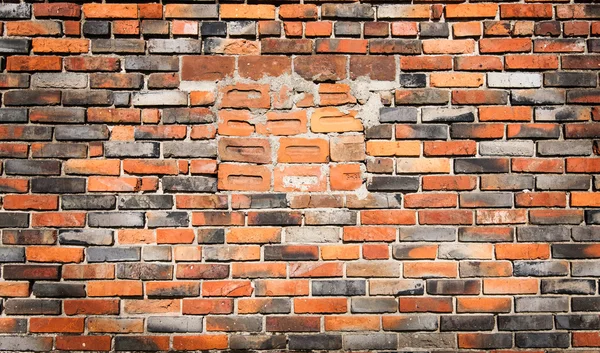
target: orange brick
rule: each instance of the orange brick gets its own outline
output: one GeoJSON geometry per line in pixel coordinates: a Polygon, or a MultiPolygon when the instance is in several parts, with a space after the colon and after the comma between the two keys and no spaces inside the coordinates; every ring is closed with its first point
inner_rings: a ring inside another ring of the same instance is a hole
{"type": "Polygon", "coordinates": [[[496,244],[495,249],[496,259],[517,260],[523,260],[546,259],[550,258],[550,246],[547,244],[532,244],[520,243],[518,244],[496,244]]]}

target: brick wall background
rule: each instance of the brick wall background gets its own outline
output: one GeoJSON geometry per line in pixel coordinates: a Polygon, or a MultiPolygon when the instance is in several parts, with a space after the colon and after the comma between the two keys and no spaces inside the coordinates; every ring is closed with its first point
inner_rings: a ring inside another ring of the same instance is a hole
{"type": "Polygon", "coordinates": [[[420,350],[442,351],[502,349],[533,352],[600,347],[600,260],[600,90],[598,84],[600,53],[600,6],[559,0],[494,3],[427,0],[401,3],[289,0],[278,2],[140,3],[19,2],[0,4],[2,68],[0,122],[1,209],[0,351],[90,350],[94,351],[243,350],[420,350]]]}

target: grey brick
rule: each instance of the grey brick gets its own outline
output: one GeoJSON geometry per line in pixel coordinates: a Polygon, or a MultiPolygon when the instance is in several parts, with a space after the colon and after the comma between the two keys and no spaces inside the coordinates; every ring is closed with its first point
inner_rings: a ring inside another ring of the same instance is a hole
{"type": "Polygon", "coordinates": [[[507,159],[499,158],[458,158],[454,160],[454,169],[455,173],[460,174],[470,174],[493,173],[509,173],[509,164],[507,159]]]}
{"type": "Polygon", "coordinates": [[[449,28],[448,23],[420,22],[420,28],[419,33],[422,38],[431,37],[449,37],[449,28]]]}
{"type": "Polygon", "coordinates": [[[285,243],[335,243],[340,241],[340,229],[333,227],[308,227],[305,226],[301,227],[285,227],[285,243]]]}
{"type": "Polygon", "coordinates": [[[208,123],[216,121],[215,115],[208,109],[204,108],[167,108],[163,109],[162,116],[162,120],[163,124],[187,124],[208,123]]]}
{"type": "Polygon", "coordinates": [[[596,87],[597,83],[597,75],[591,72],[549,72],[544,74],[544,86],[549,87],[596,87]]]}
{"type": "Polygon", "coordinates": [[[424,74],[418,74],[420,73],[412,74],[411,74],[404,73],[400,74],[400,83],[402,87],[409,88],[421,88],[426,87],[427,83],[426,80],[427,76],[424,74]]]}
{"type": "Polygon", "coordinates": [[[162,177],[163,189],[166,192],[217,192],[217,179],[214,177],[197,176],[195,177],[162,177]]]}
{"type": "Polygon", "coordinates": [[[116,336],[114,340],[114,350],[119,351],[158,351],[159,349],[155,341],[151,337],[145,336],[116,336]]]}
{"type": "Polygon", "coordinates": [[[487,141],[483,141],[479,143],[479,153],[483,156],[533,156],[534,152],[534,145],[533,141],[517,141],[505,142],[487,141]]]}
{"type": "Polygon", "coordinates": [[[572,227],[572,236],[573,240],[578,241],[600,241],[600,227],[584,226],[579,227],[572,227]]]}
{"type": "Polygon", "coordinates": [[[325,18],[334,18],[357,19],[373,19],[375,14],[374,7],[370,4],[362,4],[358,3],[340,4],[327,3],[322,5],[321,10],[321,16],[325,18]]]}
{"type": "Polygon", "coordinates": [[[218,5],[214,4],[207,5],[201,4],[187,4],[185,5],[181,5],[186,11],[177,11],[176,14],[177,15],[167,12],[164,17],[168,19],[173,18],[185,18],[208,19],[218,19],[218,5]]]}
{"type": "Polygon", "coordinates": [[[584,259],[587,257],[586,253],[591,244],[571,243],[573,244],[552,244],[552,252],[553,258],[568,259],[584,259]]]}
{"type": "Polygon", "coordinates": [[[510,268],[510,264],[502,261],[493,262],[495,261],[461,261],[459,264],[460,277],[464,278],[483,277],[497,277],[504,276],[511,273],[510,268]],[[505,272],[495,270],[500,265],[508,265],[508,270],[505,272]]]}
{"type": "Polygon", "coordinates": [[[564,90],[556,89],[531,89],[529,90],[515,90],[511,91],[511,104],[516,105],[540,105],[565,104],[565,94],[564,90]]]}
{"type": "Polygon", "coordinates": [[[51,106],[60,104],[61,91],[56,90],[32,89],[27,90],[11,90],[4,93],[4,102],[5,106],[51,106]]]}
{"type": "Polygon", "coordinates": [[[287,337],[284,335],[243,335],[230,335],[229,340],[229,344],[231,349],[236,350],[254,350],[285,349],[287,345],[287,337]]]}
{"type": "Polygon", "coordinates": [[[15,262],[25,262],[25,248],[21,247],[4,247],[0,246],[0,263],[15,262]]]}
{"type": "MultiPolygon", "coordinates": [[[[99,88],[122,89],[141,89],[144,84],[144,76],[139,73],[120,73],[116,74],[112,73],[91,73],[89,76],[90,84],[90,88],[96,89],[99,88]]],[[[113,100],[114,102],[114,95],[113,100]]]]}
{"type": "Polygon", "coordinates": [[[47,352],[52,350],[53,346],[53,337],[11,336],[3,336],[3,338],[0,342],[0,350],[7,351],[26,351],[47,352]]]}
{"type": "MultiPolygon", "coordinates": [[[[415,89],[400,91],[396,89],[395,96],[395,103],[398,105],[446,105],[450,99],[450,95],[448,91],[440,89],[426,88],[415,89]]],[[[402,47],[406,47],[403,44],[402,47]]]]}
{"type": "Polygon", "coordinates": [[[165,261],[169,262],[172,260],[171,247],[169,246],[144,246],[142,254],[142,259],[145,261],[165,261]]]}
{"type": "MultiPolygon", "coordinates": [[[[365,135],[366,139],[391,139],[393,135],[393,124],[386,124],[384,125],[377,125],[366,128],[365,135]]],[[[381,113],[380,118],[381,120],[381,113]]]]}
{"type": "Polygon", "coordinates": [[[414,332],[410,333],[400,333],[398,336],[398,346],[400,349],[413,348],[417,349],[440,348],[452,349],[457,347],[456,334],[454,333],[441,333],[419,332],[414,332]]]}
{"type": "Polygon", "coordinates": [[[231,332],[260,332],[262,329],[262,317],[258,316],[214,316],[206,318],[208,325],[215,325],[219,327],[220,331],[231,332]]]}
{"type": "Polygon", "coordinates": [[[173,265],[148,263],[121,263],[117,265],[117,278],[122,279],[147,280],[173,280],[173,265]]]}
{"type": "Polygon", "coordinates": [[[50,160],[6,160],[4,164],[5,173],[8,175],[60,175],[61,163],[60,161],[50,160]]]}
{"type": "Polygon", "coordinates": [[[493,88],[536,88],[541,87],[542,83],[542,75],[537,73],[525,73],[521,72],[517,73],[497,73],[487,73],[487,83],[488,87],[493,88]]]}
{"type": "Polygon", "coordinates": [[[28,54],[30,49],[31,44],[29,39],[11,38],[0,38],[0,54],[28,54]]]}
{"type": "Polygon", "coordinates": [[[572,279],[542,279],[541,284],[541,294],[594,294],[596,290],[596,283],[594,280],[572,279]]]}
{"type": "Polygon", "coordinates": [[[580,141],[541,141],[537,143],[537,147],[538,155],[543,156],[586,156],[592,154],[592,149],[593,141],[588,141],[582,140],[580,141]]]}
{"type": "Polygon", "coordinates": [[[403,139],[426,140],[446,140],[448,137],[448,125],[433,125],[435,124],[427,125],[416,125],[404,124],[396,128],[397,130],[401,128],[407,134],[401,138],[403,139]]]}
{"type": "Polygon", "coordinates": [[[440,244],[438,250],[438,258],[443,259],[456,259],[460,260],[467,259],[487,259],[491,260],[491,255],[479,254],[474,250],[478,249],[481,246],[478,244],[458,243],[453,243],[449,244],[447,243],[445,244],[440,244]]]}
{"type": "Polygon", "coordinates": [[[203,37],[213,36],[214,37],[225,37],[227,34],[227,22],[206,21],[202,21],[200,27],[200,32],[203,37]]]}
{"type": "Polygon", "coordinates": [[[148,228],[167,227],[187,227],[189,224],[189,216],[187,212],[165,211],[160,212],[147,212],[148,224],[148,228]]]}
{"type": "Polygon", "coordinates": [[[137,92],[133,94],[132,103],[135,106],[141,107],[154,106],[178,106],[187,105],[187,93],[180,91],[151,91],[149,92],[137,92]]]}
{"type": "Polygon", "coordinates": [[[357,211],[341,210],[321,210],[319,211],[304,211],[306,225],[355,225],[357,221],[357,211]]]}
{"type": "Polygon", "coordinates": [[[61,205],[64,210],[106,210],[115,209],[116,205],[115,197],[112,195],[61,195],[61,205]]]}
{"type": "Polygon", "coordinates": [[[530,296],[526,297],[515,297],[515,312],[565,312],[569,310],[569,299],[566,297],[554,297],[550,296],[542,297],[535,297],[530,296]]]}
{"type": "Polygon", "coordinates": [[[25,213],[5,212],[0,212],[0,228],[8,228],[12,227],[19,228],[24,228],[28,227],[29,223],[29,214],[25,213]]]}
{"type": "Polygon", "coordinates": [[[181,316],[177,317],[159,316],[152,316],[147,318],[147,328],[149,332],[180,332],[184,333],[191,332],[202,332],[203,328],[203,322],[202,317],[192,316],[181,316]]]}
{"type": "Polygon", "coordinates": [[[410,260],[414,259],[413,253],[417,250],[426,244],[420,243],[410,243],[408,244],[394,244],[392,248],[392,258],[400,260],[410,260]]]}
{"type": "Polygon", "coordinates": [[[581,262],[577,261],[578,262],[572,262],[571,266],[572,268],[571,272],[573,277],[600,277],[600,263],[597,261],[585,261],[581,262]]]}
{"type": "Polygon", "coordinates": [[[397,312],[398,308],[398,302],[393,298],[366,298],[356,297],[351,299],[351,313],[392,313],[397,312]]]}
{"type": "Polygon", "coordinates": [[[502,331],[515,331],[538,330],[551,330],[553,327],[553,315],[498,315],[498,329],[502,331]]]}
{"type": "Polygon", "coordinates": [[[28,119],[27,109],[23,108],[0,108],[0,122],[5,123],[27,123],[28,119]]]}
{"type": "Polygon", "coordinates": [[[585,221],[587,225],[591,224],[596,225],[600,224],[600,211],[596,210],[585,210],[585,221]]]}
{"type": "Polygon", "coordinates": [[[398,347],[398,337],[396,334],[380,333],[351,333],[343,335],[343,347],[347,350],[367,350],[371,349],[376,350],[396,350],[398,347]]]}
{"type": "Polygon", "coordinates": [[[494,329],[495,325],[494,315],[442,315],[440,318],[440,331],[490,331],[494,329]]]}
{"type": "Polygon", "coordinates": [[[424,295],[424,282],[421,280],[409,280],[369,279],[369,293],[371,296],[376,295],[394,296],[417,295],[424,295]]]}
{"type": "Polygon", "coordinates": [[[95,247],[86,249],[86,257],[87,261],[91,263],[98,262],[123,262],[140,261],[140,247],[124,247],[102,248],[95,247]]]}
{"type": "Polygon", "coordinates": [[[426,281],[427,289],[427,293],[433,295],[450,295],[473,294],[479,294],[480,290],[481,284],[479,280],[456,280],[452,279],[444,280],[432,279],[426,281]]]}
{"type": "Polygon", "coordinates": [[[591,115],[591,111],[589,107],[567,106],[560,106],[558,107],[535,107],[535,121],[563,122],[564,121],[582,121],[589,120],[591,115]]]}
{"type": "Polygon", "coordinates": [[[353,22],[337,21],[334,25],[334,33],[336,37],[358,37],[361,35],[362,29],[361,23],[353,22]]]}
{"type": "Polygon", "coordinates": [[[288,337],[290,350],[338,350],[342,348],[342,335],[328,334],[313,334],[309,335],[289,335],[288,337]]]}
{"type": "Polygon", "coordinates": [[[366,280],[319,280],[317,281],[312,281],[312,295],[317,296],[343,296],[366,295],[366,280]]]}
{"type": "Polygon", "coordinates": [[[585,175],[540,175],[536,177],[536,188],[542,190],[589,190],[591,183],[591,176],[585,175]]]}
{"type": "Polygon", "coordinates": [[[367,189],[370,191],[417,191],[419,188],[419,177],[399,176],[371,176],[367,183],[367,189]]]}
{"type": "Polygon", "coordinates": [[[537,333],[515,333],[515,343],[517,347],[526,348],[541,348],[545,347],[558,348],[566,348],[570,346],[570,333],[537,333]]]}
{"type": "Polygon", "coordinates": [[[88,215],[88,225],[91,227],[105,227],[109,228],[114,227],[114,228],[123,227],[143,227],[145,219],[143,212],[90,212],[88,215]]]}
{"type": "Polygon", "coordinates": [[[524,226],[522,227],[517,227],[517,237],[518,241],[525,242],[544,242],[565,241],[569,241],[571,233],[569,228],[565,226],[524,226]]]}
{"type": "Polygon", "coordinates": [[[117,107],[128,107],[130,104],[130,93],[128,92],[113,92],[113,97],[114,105],[117,107]]]}
{"type": "Polygon", "coordinates": [[[113,104],[114,102],[113,92],[105,90],[67,90],[63,91],[62,100],[63,105],[68,106],[108,106],[113,104]]]}
{"type": "Polygon", "coordinates": [[[577,330],[600,330],[600,316],[596,315],[590,315],[572,314],[570,315],[556,315],[555,317],[556,329],[577,330]]]}
{"type": "Polygon", "coordinates": [[[199,142],[163,142],[163,154],[165,158],[198,158],[217,157],[217,146],[215,141],[203,141],[199,142]]]}
{"type": "Polygon", "coordinates": [[[107,53],[130,54],[143,54],[145,51],[145,41],[138,39],[95,39],[91,41],[91,47],[92,53],[107,53]]]}
{"type": "Polygon", "coordinates": [[[383,321],[383,329],[386,331],[434,331],[438,329],[438,316],[434,315],[425,314],[421,314],[417,316],[402,316],[391,322],[383,321]]]}
{"type": "Polygon", "coordinates": [[[81,126],[59,126],[55,127],[55,136],[56,140],[74,140],[78,141],[97,140],[108,140],[110,132],[106,125],[99,125],[87,126],[83,125],[81,126]]]}
{"type": "Polygon", "coordinates": [[[40,147],[32,151],[32,158],[63,158],[65,159],[70,158],[87,158],[87,145],[82,143],[81,144],[75,143],[45,143],[38,146],[40,147]]]}
{"type": "MultiPolygon", "coordinates": [[[[254,37],[256,34],[256,21],[249,21],[243,20],[241,21],[233,21],[227,22],[227,29],[230,36],[250,36],[254,37]]],[[[216,43],[218,43],[219,39],[216,39],[216,43]]]]}
{"type": "Polygon", "coordinates": [[[197,240],[198,244],[225,244],[225,230],[221,228],[222,229],[197,229],[197,240]]]}
{"type": "MultiPolygon", "coordinates": [[[[245,194],[244,196],[249,199],[249,208],[254,209],[281,208],[287,208],[288,206],[286,194],[282,193],[277,193],[275,194],[245,194]]],[[[227,202],[225,198],[224,202],[219,202],[223,207],[218,208],[226,208],[227,202]]],[[[233,206],[233,208],[238,208],[237,206],[233,206]]],[[[241,208],[247,208],[242,206],[241,208]]]]}
{"type": "Polygon", "coordinates": [[[360,209],[397,208],[401,208],[402,195],[390,193],[391,194],[383,193],[370,193],[367,197],[363,198],[356,195],[347,195],[346,202],[346,207],[353,209],[360,209]]]}
{"type": "Polygon", "coordinates": [[[59,240],[60,244],[65,245],[92,246],[109,246],[114,244],[114,230],[94,229],[70,229],[68,230],[60,230],[59,235],[59,240]]]}
{"type": "Polygon", "coordinates": [[[43,297],[60,298],[81,298],[86,296],[85,284],[73,283],[63,283],[41,282],[35,282],[32,289],[33,295],[39,298],[43,297]]]}
{"type": "Polygon", "coordinates": [[[569,267],[568,262],[564,261],[515,261],[513,267],[513,274],[516,276],[526,277],[530,276],[534,277],[567,276],[569,272],[569,267]]]}
{"type": "Polygon", "coordinates": [[[119,209],[163,209],[171,209],[173,206],[173,197],[170,195],[122,195],[118,197],[119,203],[119,209]]]}
{"type": "Polygon", "coordinates": [[[86,191],[86,178],[66,177],[47,177],[45,178],[33,178],[31,181],[31,191],[34,193],[51,193],[55,194],[74,193],[82,193],[86,191]]]}
{"type": "MultiPolygon", "coordinates": [[[[399,229],[400,239],[402,241],[432,241],[436,242],[451,241],[456,241],[456,229],[449,227],[426,227],[420,226],[418,227],[402,227],[399,229]]],[[[394,249],[396,248],[394,244],[394,249]]]]}
{"type": "Polygon", "coordinates": [[[31,84],[33,87],[46,88],[87,88],[88,75],[80,73],[60,72],[62,73],[34,73],[31,77],[31,84]]]}
{"type": "Polygon", "coordinates": [[[379,121],[382,123],[398,122],[407,123],[417,123],[418,109],[414,107],[381,107],[379,113],[379,121]]]}
{"type": "Polygon", "coordinates": [[[89,20],[84,22],[83,27],[83,33],[85,37],[106,37],[110,36],[111,30],[110,32],[111,23],[108,21],[93,21],[89,20]]]}
{"type": "Polygon", "coordinates": [[[422,115],[421,119],[423,123],[440,122],[446,123],[463,122],[472,122],[475,120],[476,112],[475,108],[469,107],[452,108],[440,107],[436,107],[434,108],[422,108],[422,115]]]}
{"type": "Polygon", "coordinates": [[[600,311],[600,297],[594,296],[596,297],[574,297],[571,299],[572,307],[572,311],[600,311]]]}
{"type": "Polygon", "coordinates": [[[131,157],[154,158],[158,158],[160,155],[160,143],[156,142],[104,142],[105,156],[110,158],[131,157]]]}
{"type": "Polygon", "coordinates": [[[158,71],[164,72],[177,71],[179,70],[179,61],[177,57],[173,56],[156,56],[129,56],[125,57],[124,67],[126,71],[149,71],[153,72],[158,71]]]}
{"type": "Polygon", "coordinates": [[[201,41],[193,39],[184,39],[180,38],[178,39],[150,39],[148,42],[148,49],[150,53],[201,53],[201,41]]]}
{"type": "Polygon", "coordinates": [[[5,4],[0,4],[0,19],[27,19],[31,18],[31,5],[26,3],[16,3],[12,4],[8,3],[3,3],[5,4]]]}

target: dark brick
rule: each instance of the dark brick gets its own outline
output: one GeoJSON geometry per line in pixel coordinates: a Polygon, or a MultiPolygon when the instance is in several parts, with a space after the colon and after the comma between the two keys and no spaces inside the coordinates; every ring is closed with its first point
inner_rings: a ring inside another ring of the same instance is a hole
{"type": "Polygon", "coordinates": [[[400,83],[402,87],[409,88],[422,88],[426,87],[426,75],[424,74],[400,74],[400,83]]]}
{"type": "Polygon", "coordinates": [[[162,177],[163,190],[166,192],[213,192],[213,193],[217,191],[217,179],[214,177],[197,176],[195,177],[162,177]]]}
{"type": "Polygon", "coordinates": [[[424,22],[420,24],[420,30],[419,32],[421,37],[425,38],[426,37],[449,37],[449,28],[447,23],[442,23],[424,22]]]}
{"type": "Polygon", "coordinates": [[[220,22],[202,21],[200,28],[201,35],[204,37],[225,37],[227,34],[227,22],[220,22]]]}
{"type": "Polygon", "coordinates": [[[85,21],[83,25],[83,32],[84,36],[89,37],[106,37],[110,36],[111,31],[110,30],[111,23],[107,21],[85,21]]]}
{"type": "Polygon", "coordinates": [[[9,229],[4,229],[2,233],[2,243],[6,245],[51,245],[56,243],[57,237],[57,230],[46,230],[48,229],[40,230],[25,229],[21,230],[9,229]]]}
{"type": "Polygon", "coordinates": [[[553,327],[553,315],[500,315],[498,318],[498,329],[502,331],[515,331],[538,330],[551,330],[553,327]]]}
{"type": "Polygon", "coordinates": [[[596,315],[586,314],[588,315],[580,315],[573,314],[569,315],[556,315],[555,317],[556,329],[575,330],[600,330],[600,316],[596,315]]]}
{"type": "Polygon", "coordinates": [[[454,169],[455,173],[466,174],[491,173],[509,173],[509,160],[501,158],[483,158],[479,157],[477,158],[471,158],[467,159],[459,158],[454,160],[454,169]]]}
{"type": "Polygon", "coordinates": [[[88,262],[123,262],[140,261],[140,247],[114,247],[112,248],[90,248],[86,249],[86,258],[88,262]]]}
{"type": "Polygon", "coordinates": [[[542,348],[546,347],[555,348],[566,348],[570,346],[570,337],[569,333],[515,333],[515,343],[517,347],[524,348],[542,348]]]}
{"type": "Polygon", "coordinates": [[[318,281],[312,281],[312,295],[317,296],[345,296],[366,295],[366,280],[320,280],[318,281]]]}
{"type": "Polygon", "coordinates": [[[596,281],[592,280],[576,279],[541,279],[541,294],[594,294],[596,290],[596,281]]]}
{"type": "Polygon", "coordinates": [[[21,108],[0,108],[0,122],[5,123],[27,123],[28,119],[27,109],[21,108]]]}
{"type": "Polygon", "coordinates": [[[4,305],[4,312],[8,315],[61,315],[61,300],[32,299],[7,299],[4,305]]]}
{"type": "Polygon", "coordinates": [[[173,279],[173,266],[164,264],[138,263],[122,263],[117,265],[117,278],[124,279],[147,280],[169,280],[173,279]]]}
{"type": "Polygon", "coordinates": [[[85,297],[86,295],[85,284],[63,283],[49,283],[37,282],[33,284],[33,294],[37,297],[65,298],[76,297],[85,297]]]}
{"type": "Polygon", "coordinates": [[[481,284],[479,280],[427,280],[427,293],[434,295],[449,295],[472,294],[479,294],[480,290],[481,284]]]}
{"type": "Polygon", "coordinates": [[[109,246],[114,244],[114,230],[94,229],[72,229],[70,230],[60,230],[59,235],[59,240],[60,244],[67,245],[92,246],[109,246]]]}
{"type": "Polygon", "coordinates": [[[269,261],[286,261],[309,260],[319,260],[318,252],[316,247],[307,245],[306,246],[270,245],[265,245],[264,248],[264,260],[269,261]]]}
{"type": "Polygon", "coordinates": [[[315,335],[288,335],[289,343],[289,349],[300,350],[338,350],[342,348],[342,335],[324,334],[317,334],[315,335]]]}
{"type": "Polygon", "coordinates": [[[0,213],[0,228],[9,228],[13,227],[18,228],[24,228],[28,227],[29,223],[29,214],[25,213],[1,212],[0,213]]]}
{"type": "Polygon", "coordinates": [[[61,205],[64,210],[106,210],[115,209],[116,205],[116,198],[112,195],[61,195],[61,205]]]}
{"type": "Polygon", "coordinates": [[[367,189],[370,191],[417,191],[419,188],[419,181],[418,177],[400,176],[372,176],[367,183],[367,189]]]}
{"type": "Polygon", "coordinates": [[[50,178],[33,178],[31,181],[31,191],[35,193],[52,193],[56,194],[71,193],[82,193],[86,191],[86,178],[58,177],[52,177],[50,178]]]}
{"type": "Polygon", "coordinates": [[[48,106],[60,104],[61,98],[61,91],[55,90],[12,90],[4,93],[4,102],[6,106],[48,106]]]}
{"type": "Polygon", "coordinates": [[[449,315],[440,316],[440,331],[490,331],[494,329],[495,325],[494,315],[470,315],[466,316],[460,315],[449,316],[449,315]]]}
{"type": "Polygon", "coordinates": [[[231,335],[229,339],[230,348],[236,350],[247,350],[254,349],[258,350],[281,349],[285,349],[287,345],[287,339],[285,335],[231,335]]]}
{"type": "Polygon", "coordinates": [[[281,211],[272,211],[268,212],[248,212],[248,224],[251,225],[300,225],[302,221],[302,217],[301,213],[297,212],[281,211]]]}

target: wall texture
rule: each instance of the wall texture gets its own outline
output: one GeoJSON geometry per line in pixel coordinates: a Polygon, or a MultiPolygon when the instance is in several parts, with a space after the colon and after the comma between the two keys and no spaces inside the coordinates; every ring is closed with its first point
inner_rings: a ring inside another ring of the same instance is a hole
{"type": "Polygon", "coordinates": [[[0,109],[1,207],[0,351],[93,350],[143,351],[235,349],[278,350],[443,351],[505,349],[501,352],[600,347],[600,191],[600,91],[598,81],[600,34],[600,5],[574,4],[562,0],[519,3],[462,3],[458,0],[397,3],[286,1],[257,3],[0,3],[2,68],[0,109]]]}

